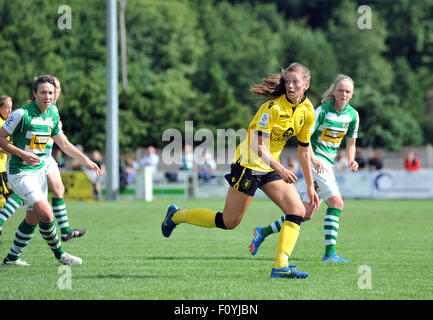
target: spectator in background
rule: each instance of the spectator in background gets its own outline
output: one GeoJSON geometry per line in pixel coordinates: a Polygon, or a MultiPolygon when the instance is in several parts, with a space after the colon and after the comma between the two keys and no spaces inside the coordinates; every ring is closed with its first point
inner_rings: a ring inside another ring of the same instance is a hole
{"type": "Polygon", "coordinates": [[[343,172],[349,169],[349,163],[344,150],[339,150],[336,157],[334,167],[335,165],[335,170],[338,172],[343,172]]]}
{"type": "Polygon", "coordinates": [[[136,167],[134,163],[134,161],[131,157],[127,157],[125,160],[125,165],[124,169],[127,175],[127,184],[131,184],[134,183],[135,179],[136,171],[136,167]]]}
{"type": "Polygon", "coordinates": [[[192,171],[196,169],[196,168],[193,151],[193,147],[190,145],[185,145],[184,152],[184,153],[181,158],[181,164],[179,169],[185,171],[192,171]]]}
{"type": "Polygon", "coordinates": [[[365,162],[362,156],[362,152],[361,148],[357,148],[355,156],[355,160],[358,164],[359,165],[359,169],[364,169],[365,167],[365,162]]]}
{"type": "Polygon", "coordinates": [[[380,152],[379,150],[374,150],[373,153],[372,157],[370,158],[368,163],[369,165],[369,170],[380,170],[383,168],[383,164],[380,152]]]}
{"type": "Polygon", "coordinates": [[[97,175],[93,173],[93,171],[86,169],[85,172],[89,180],[92,182],[93,186],[93,194],[94,198],[99,198],[99,197],[101,190],[101,179],[103,174],[104,176],[105,172],[105,166],[103,162],[103,158],[102,155],[99,150],[94,150],[91,155],[91,161],[92,161],[97,164],[101,171],[102,175],[97,175]]]}
{"type": "Polygon", "coordinates": [[[152,172],[154,175],[157,171],[159,161],[159,157],[156,153],[156,151],[154,147],[153,146],[149,146],[147,149],[147,155],[146,155],[141,159],[140,164],[143,167],[148,167],[148,166],[152,167],[152,172]]]}
{"type": "Polygon", "coordinates": [[[293,172],[295,173],[298,178],[302,178],[303,176],[302,172],[300,169],[299,163],[294,156],[290,156],[289,155],[287,168],[293,172]]]}
{"type": "MultiPolygon", "coordinates": [[[[78,160],[73,158],[71,161],[72,172],[73,171],[83,171],[84,169],[83,164],[78,160]]],[[[84,153],[84,149],[82,145],[81,144],[77,144],[76,147],[80,152],[84,153]]]]}
{"type": "Polygon", "coordinates": [[[420,160],[413,151],[409,151],[404,161],[404,166],[407,171],[416,171],[420,169],[421,168],[421,164],[420,160]]]}
{"type": "Polygon", "coordinates": [[[215,171],[217,166],[212,154],[206,152],[203,163],[199,165],[199,179],[201,179],[206,183],[208,183],[211,179],[215,171]]]}

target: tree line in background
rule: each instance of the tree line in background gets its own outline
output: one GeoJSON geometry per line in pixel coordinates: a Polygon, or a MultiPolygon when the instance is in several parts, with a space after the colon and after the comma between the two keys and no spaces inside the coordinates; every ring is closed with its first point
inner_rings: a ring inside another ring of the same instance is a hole
{"type": "MultiPolygon", "coordinates": [[[[312,78],[308,96],[317,107],[320,102],[320,97],[339,73],[349,74],[355,81],[355,93],[351,103],[359,111],[361,120],[358,144],[396,150],[405,145],[418,145],[433,142],[433,116],[426,113],[425,100],[427,92],[433,88],[433,0],[370,1],[367,5],[371,8],[371,29],[360,29],[358,7],[366,2],[325,0],[319,1],[284,0],[252,2],[248,1],[174,0],[128,0],[125,13],[128,87],[124,89],[119,83],[119,146],[122,153],[150,145],[163,147],[162,134],[168,127],[184,131],[184,121],[194,121],[194,129],[207,128],[211,129],[246,128],[261,102],[249,92],[249,87],[294,61],[301,62],[311,69],[312,78]]],[[[36,75],[55,74],[62,82],[62,95],[58,103],[64,123],[64,129],[72,142],[84,145],[85,149],[105,149],[106,77],[106,0],[34,0],[0,1],[0,93],[12,96],[15,107],[25,104],[31,93],[30,89],[36,75]],[[65,4],[71,7],[71,28],[59,28],[59,7],[65,4]]]]}

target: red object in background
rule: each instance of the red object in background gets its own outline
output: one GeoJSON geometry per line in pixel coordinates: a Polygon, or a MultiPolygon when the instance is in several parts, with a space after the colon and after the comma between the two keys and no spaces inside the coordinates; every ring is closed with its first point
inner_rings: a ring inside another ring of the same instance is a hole
{"type": "Polygon", "coordinates": [[[411,160],[407,159],[405,159],[404,165],[407,170],[410,171],[416,171],[420,169],[421,165],[420,161],[418,157],[416,157],[411,160]]]}

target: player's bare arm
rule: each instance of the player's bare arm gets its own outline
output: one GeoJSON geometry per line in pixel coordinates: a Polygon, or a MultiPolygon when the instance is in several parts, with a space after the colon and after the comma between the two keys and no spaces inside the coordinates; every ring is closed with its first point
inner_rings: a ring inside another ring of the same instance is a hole
{"type": "Polygon", "coordinates": [[[41,161],[39,157],[33,153],[27,152],[18,148],[15,146],[8,140],[9,134],[4,128],[0,128],[0,146],[5,152],[13,154],[21,158],[24,162],[33,167],[39,165],[40,161],[41,161]]]}
{"type": "Polygon", "coordinates": [[[74,145],[70,143],[66,136],[62,133],[59,134],[52,137],[55,142],[64,153],[71,157],[79,160],[88,167],[93,170],[96,171],[97,175],[101,175],[102,174],[101,170],[98,166],[97,164],[90,160],[87,156],[77,149],[74,145]]]}
{"type": "Polygon", "coordinates": [[[266,149],[265,142],[266,138],[262,135],[254,134],[252,139],[251,146],[252,150],[257,153],[258,156],[281,176],[282,180],[288,183],[293,183],[297,180],[297,176],[291,171],[286,168],[273,158],[271,154],[267,148],[266,149]]]}
{"type": "Polygon", "coordinates": [[[349,168],[352,172],[356,172],[358,170],[359,166],[357,162],[356,160],[355,162],[356,144],[356,138],[352,138],[346,137],[346,151],[348,159],[349,167],[349,168]]]}

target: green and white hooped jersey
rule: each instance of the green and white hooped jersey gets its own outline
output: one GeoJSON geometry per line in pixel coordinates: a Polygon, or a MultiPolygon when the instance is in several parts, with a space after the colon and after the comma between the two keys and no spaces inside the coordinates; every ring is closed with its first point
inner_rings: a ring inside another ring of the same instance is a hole
{"type": "Polygon", "coordinates": [[[319,106],[315,111],[315,120],[313,132],[311,139],[312,148],[315,155],[324,159],[334,165],[334,160],[337,154],[340,145],[344,137],[357,138],[359,125],[359,116],[357,111],[353,107],[348,104],[346,106],[340,113],[334,107],[334,100],[332,100],[319,106]]]}
{"type": "MultiPolygon", "coordinates": [[[[53,147],[54,143],[54,141],[50,136],[50,138],[46,144],[46,158],[49,158],[52,154],[53,147]]],[[[54,104],[52,105],[54,112],[59,116],[59,120],[60,118],[57,106],[54,104]]]]}
{"type": "Polygon", "coordinates": [[[44,116],[36,104],[33,100],[32,102],[12,112],[2,127],[11,135],[14,145],[22,150],[36,154],[43,161],[37,166],[33,167],[28,165],[19,156],[11,155],[8,169],[10,174],[16,174],[22,171],[29,171],[38,170],[45,165],[44,159],[46,155],[46,146],[51,136],[54,136],[62,132],[59,126],[59,114],[54,109],[54,105],[50,106],[44,116]]]}

